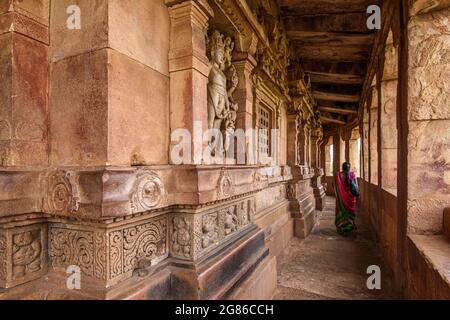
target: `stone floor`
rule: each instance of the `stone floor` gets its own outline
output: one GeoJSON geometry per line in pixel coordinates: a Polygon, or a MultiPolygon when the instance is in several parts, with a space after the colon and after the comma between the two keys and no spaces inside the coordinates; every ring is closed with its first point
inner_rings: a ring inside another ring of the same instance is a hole
{"type": "Polygon", "coordinates": [[[342,237],[337,234],[334,224],[334,217],[335,199],[327,196],[326,205],[321,218],[320,223],[309,237],[305,241],[295,238],[291,243],[286,257],[279,267],[278,276],[278,288],[274,298],[280,300],[350,299],[394,299],[398,297],[391,289],[391,279],[386,273],[377,250],[370,231],[362,218],[357,218],[357,231],[352,237],[342,237]],[[382,283],[381,290],[368,290],[366,283],[369,276],[366,272],[369,265],[380,265],[382,283]]]}

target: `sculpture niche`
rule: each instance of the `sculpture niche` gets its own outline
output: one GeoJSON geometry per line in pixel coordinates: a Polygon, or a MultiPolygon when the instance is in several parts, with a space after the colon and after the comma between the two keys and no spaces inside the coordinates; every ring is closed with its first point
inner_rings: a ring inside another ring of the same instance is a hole
{"type": "Polygon", "coordinates": [[[213,156],[221,155],[225,152],[228,152],[234,135],[238,106],[233,98],[233,94],[237,87],[238,83],[238,76],[235,68],[231,63],[232,52],[234,48],[234,43],[229,36],[224,39],[224,35],[216,30],[212,32],[207,42],[209,57],[211,64],[211,68],[208,79],[208,105],[208,129],[213,129],[214,132],[209,143],[209,147],[213,156]]]}

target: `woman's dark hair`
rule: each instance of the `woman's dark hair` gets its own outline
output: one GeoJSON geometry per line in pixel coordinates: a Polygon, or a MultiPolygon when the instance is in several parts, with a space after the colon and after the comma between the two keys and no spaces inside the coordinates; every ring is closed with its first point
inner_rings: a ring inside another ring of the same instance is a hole
{"type": "Polygon", "coordinates": [[[346,185],[350,185],[350,172],[351,164],[348,162],[344,162],[342,165],[342,170],[345,174],[345,181],[346,185]]]}

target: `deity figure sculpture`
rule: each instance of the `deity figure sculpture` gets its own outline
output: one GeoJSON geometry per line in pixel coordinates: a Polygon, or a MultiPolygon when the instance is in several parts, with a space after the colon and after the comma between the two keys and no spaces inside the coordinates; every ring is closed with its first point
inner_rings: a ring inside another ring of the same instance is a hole
{"type": "Polygon", "coordinates": [[[226,136],[225,143],[225,150],[229,149],[231,139],[234,133],[236,117],[238,106],[234,101],[232,96],[238,84],[238,79],[236,70],[231,63],[231,55],[234,48],[234,44],[230,37],[225,38],[221,33],[215,29],[208,40],[209,53],[211,62],[211,68],[208,79],[208,128],[217,130],[209,143],[210,148],[213,152],[217,151],[223,153],[224,147],[222,136],[222,131],[225,131],[226,136]]]}
{"type": "Polygon", "coordinates": [[[41,266],[41,262],[40,258],[41,252],[41,245],[39,239],[34,238],[31,231],[19,234],[14,236],[13,251],[13,272],[15,277],[22,277],[29,273],[35,272],[40,270],[41,266]]]}

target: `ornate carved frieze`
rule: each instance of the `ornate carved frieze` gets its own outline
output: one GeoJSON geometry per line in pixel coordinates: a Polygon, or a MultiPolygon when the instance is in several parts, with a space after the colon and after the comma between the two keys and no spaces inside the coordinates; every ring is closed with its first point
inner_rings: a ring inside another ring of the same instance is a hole
{"type": "Polygon", "coordinates": [[[285,184],[279,183],[263,190],[257,194],[256,199],[256,209],[259,211],[263,210],[284,200],[286,197],[287,190],[285,184]]]}
{"type": "Polygon", "coordinates": [[[106,230],[83,230],[81,226],[64,224],[64,226],[51,225],[49,235],[49,257],[53,268],[64,270],[71,265],[79,266],[84,275],[100,281],[103,285],[108,286],[128,277],[145,262],[151,264],[167,256],[167,215],[147,219],[138,223],[132,223],[110,231],[106,230]]]}
{"type": "Polygon", "coordinates": [[[291,51],[290,46],[284,27],[279,11],[278,4],[274,1],[252,0],[248,2],[250,7],[263,29],[268,41],[259,43],[256,54],[256,58],[259,66],[255,69],[254,78],[255,85],[258,83],[258,78],[265,74],[271,82],[277,86],[281,94],[288,95],[288,84],[287,69],[290,62],[291,51]]]}
{"type": "Polygon", "coordinates": [[[107,275],[106,268],[106,249],[105,232],[100,232],[86,231],[52,227],[49,234],[49,255],[52,267],[67,267],[71,265],[75,265],[79,267],[83,274],[100,279],[106,280],[107,275]]]}
{"type": "Polygon", "coordinates": [[[137,175],[133,190],[130,197],[131,209],[132,213],[147,211],[155,208],[164,206],[167,202],[167,194],[163,183],[161,179],[156,172],[150,171],[145,171],[137,174],[137,175]]]}
{"type": "Polygon", "coordinates": [[[211,209],[206,209],[200,213],[175,213],[172,218],[171,245],[171,255],[177,258],[187,260],[195,260],[207,253],[212,249],[223,243],[224,240],[237,233],[242,231],[251,224],[255,210],[255,203],[254,198],[247,198],[236,202],[211,209]]]}
{"type": "Polygon", "coordinates": [[[25,283],[38,278],[46,273],[47,269],[45,247],[46,249],[47,233],[45,224],[36,224],[22,227],[18,227],[0,230],[0,287],[8,288],[14,286],[25,283]]]}
{"type": "Polygon", "coordinates": [[[181,215],[173,216],[172,223],[171,245],[172,251],[172,255],[179,258],[185,258],[189,259],[192,255],[193,238],[192,225],[192,219],[190,219],[186,216],[181,215]]]}
{"type": "Polygon", "coordinates": [[[42,185],[45,193],[43,199],[43,211],[47,213],[68,215],[79,210],[79,200],[76,185],[73,180],[74,180],[72,173],[63,171],[57,171],[55,172],[51,172],[45,173],[42,179],[42,185]]]}

